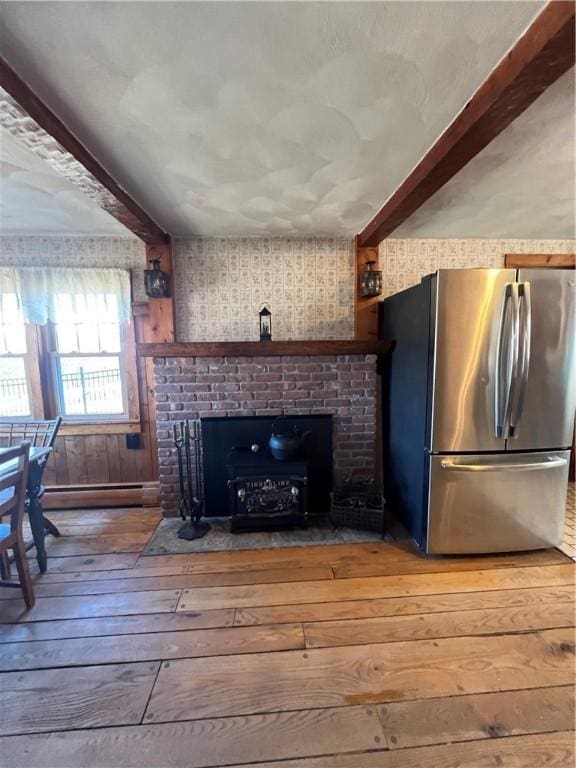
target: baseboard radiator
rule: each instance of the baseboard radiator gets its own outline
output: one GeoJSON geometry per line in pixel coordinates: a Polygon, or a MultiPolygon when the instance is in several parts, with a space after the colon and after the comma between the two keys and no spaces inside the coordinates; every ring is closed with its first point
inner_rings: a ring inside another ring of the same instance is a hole
{"type": "Polygon", "coordinates": [[[87,484],[47,486],[42,501],[43,509],[64,509],[106,507],[143,506],[148,507],[159,506],[159,482],[141,482],[139,483],[98,484],[87,484]]]}

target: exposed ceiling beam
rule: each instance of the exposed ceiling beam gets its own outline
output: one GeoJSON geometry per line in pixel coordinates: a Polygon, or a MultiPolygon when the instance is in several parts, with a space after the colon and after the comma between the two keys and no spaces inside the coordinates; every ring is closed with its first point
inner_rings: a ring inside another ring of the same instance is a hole
{"type": "Polygon", "coordinates": [[[555,0],[547,5],[502,60],[454,120],[380,210],[358,236],[359,247],[376,246],[410,216],[537,99],[549,86],[575,64],[575,3],[555,0]]]}
{"type": "Polygon", "coordinates": [[[81,190],[101,207],[146,243],[159,245],[168,241],[168,236],[153,220],[110,175],[99,162],[78,140],[66,126],[0,56],[0,124],[14,136],[61,175],[81,190]]]}

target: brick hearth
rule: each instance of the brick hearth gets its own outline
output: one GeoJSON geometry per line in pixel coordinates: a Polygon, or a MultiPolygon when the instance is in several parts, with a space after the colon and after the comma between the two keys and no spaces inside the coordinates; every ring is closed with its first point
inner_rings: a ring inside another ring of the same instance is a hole
{"type": "Polygon", "coordinates": [[[376,434],[376,355],[359,354],[335,356],[283,356],[154,358],[156,412],[162,510],[165,515],[175,515],[178,497],[177,461],[173,443],[171,422],[188,418],[192,420],[215,416],[323,414],[332,414],[334,429],[334,478],[336,483],[349,476],[369,477],[374,475],[376,434]]]}

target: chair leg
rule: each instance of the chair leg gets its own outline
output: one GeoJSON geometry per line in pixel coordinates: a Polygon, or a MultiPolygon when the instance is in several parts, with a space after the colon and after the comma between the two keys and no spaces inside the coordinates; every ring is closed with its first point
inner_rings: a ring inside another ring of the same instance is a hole
{"type": "Polygon", "coordinates": [[[43,573],[47,571],[47,556],[44,543],[45,535],[45,528],[41,505],[38,499],[31,493],[29,493],[29,499],[28,512],[31,531],[36,549],[37,561],[40,572],[43,573]]]}
{"type": "Polygon", "coordinates": [[[57,527],[47,518],[43,516],[44,527],[45,525],[45,531],[55,537],[60,537],[61,535],[57,527]]]}
{"type": "Polygon", "coordinates": [[[22,590],[25,603],[30,610],[35,604],[35,595],[26,557],[26,552],[22,543],[21,545],[14,548],[14,560],[18,574],[20,583],[22,590]]]}
{"type": "Polygon", "coordinates": [[[0,578],[3,580],[10,580],[11,576],[11,572],[10,563],[7,549],[0,554],[0,578]]]}

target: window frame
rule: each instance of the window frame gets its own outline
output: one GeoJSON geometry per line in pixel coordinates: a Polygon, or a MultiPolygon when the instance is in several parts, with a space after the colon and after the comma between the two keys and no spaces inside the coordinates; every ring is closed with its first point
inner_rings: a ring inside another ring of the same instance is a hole
{"type": "Polygon", "coordinates": [[[30,414],[17,416],[0,416],[0,422],[25,422],[34,419],[44,419],[45,410],[43,398],[42,375],[39,360],[38,333],[37,326],[24,323],[26,347],[26,353],[0,353],[0,358],[5,359],[18,358],[23,360],[27,391],[30,408],[30,414]]]}
{"type": "Polygon", "coordinates": [[[32,413],[28,416],[10,416],[0,417],[0,422],[23,422],[33,419],[48,419],[62,415],[63,421],[59,433],[64,436],[69,435],[94,434],[116,434],[141,431],[140,400],[138,382],[135,324],[132,320],[121,325],[121,349],[119,353],[122,385],[126,412],[118,416],[108,414],[69,416],[61,414],[56,380],[51,337],[55,334],[50,323],[46,326],[25,324],[27,350],[26,355],[15,355],[15,357],[24,357],[30,405],[32,413]]]}
{"type": "Polygon", "coordinates": [[[49,322],[46,327],[45,335],[49,361],[48,365],[50,376],[50,388],[52,396],[53,411],[59,413],[66,422],[73,423],[84,423],[88,421],[100,422],[105,419],[112,422],[125,421],[129,418],[127,370],[124,339],[126,334],[120,324],[120,350],[116,352],[99,352],[95,353],[83,352],[59,352],[57,344],[57,337],[55,323],[49,322]],[[60,363],[61,359],[92,358],[117,358],[119,362],[120,379],[122,402],[124,410],[120,413],[114,414],[110,413],[72,414],[66,414],[62,413],[63,403],[62,369],[60,363]]]}

